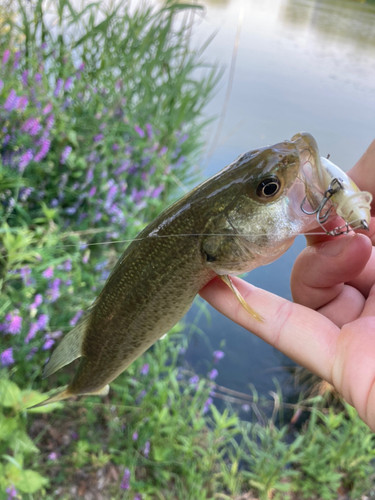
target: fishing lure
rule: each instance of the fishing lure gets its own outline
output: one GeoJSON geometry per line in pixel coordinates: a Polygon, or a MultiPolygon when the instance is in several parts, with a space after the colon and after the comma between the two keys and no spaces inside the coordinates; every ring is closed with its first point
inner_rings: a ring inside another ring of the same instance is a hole
{"type": "Polygon", "coordinates": [[[322,199],[318,205],[314,210],[309,211],[303,207],[306,202],[306,195],[301,204],[301,210],[308,215],[316,215],[317,222],[327,235],[332,236],[338,236],[357,229],[369,230],[369,226],[371,218],[371,207],[372,197],[371,193],[359,190],[357,186],[349,177],[349,176],[327,158],[321,157],[318,172],[319,179],[322,186],[328,186],[323,195],[322,199]],[[326,230],[324,225],[333,213],[333,209],[346,223],[331,230],[326,230]]]}

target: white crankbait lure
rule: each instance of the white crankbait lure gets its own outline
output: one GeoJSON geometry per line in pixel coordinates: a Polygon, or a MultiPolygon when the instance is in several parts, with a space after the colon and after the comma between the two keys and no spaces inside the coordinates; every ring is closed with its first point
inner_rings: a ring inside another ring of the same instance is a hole
{"type": "Polygon", "coordinates": [[[336,165],[326,158],[320,157],[320,169],[318,165],[317,171],[320,185],[325,190],[323,197],[318,206],[312,211],[307,211],[303,206],[306,200],[306,197],[301,204],[301,209],[304,213],[309,215],[316,214],[317,222],[323,229],[327,235],[334,236],[346,234],[350,231],[357,229],[363,229],[368,230],[371,218],[371,206],[372,196],[369,192],[361,191],[345,172],[336,165]],[[330,231],[326,230],[323,225],[332,214],[332,208],[345,221],[345,225],[336,228],[330,231]]]}

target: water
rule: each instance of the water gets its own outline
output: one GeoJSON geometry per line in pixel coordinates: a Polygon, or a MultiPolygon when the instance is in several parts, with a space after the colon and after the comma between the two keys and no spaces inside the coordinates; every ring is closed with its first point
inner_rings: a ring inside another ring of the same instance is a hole
{"type": "MultiPolygon", "coordinates": [[[[297,132],[304,130],[313,134],[317,140],[322,156],[330,153],[332,161],[345,170],[353,166],[375,136],[375,5],[342,0],[254,0],[206,1],[206,14],[194,26],[194,41],[199,47],[215,29],[219,31],[204,55],[211,62],[216,62],[227,67],[219,91],[206,110],[207,116],[220,115],[224,105],[234,46],[241,16],[243,16],[232,87],[220,136],[213,151],[212,145],[217,131],[218,119],[207,132],[208,145],[203,165],[207,177],[214,174],[244,151],[288,139],[297,132]]],[[[249,393],[249,384],[253,384],[261,396],[274,389],[273,377],[277,377],[287,395],[291,392],[292,383],[288,373],[281,368],[293,363],[273,348],[207,306],[211,316],[211,325],[203,315],[198,322],[198,327],[205,332],[207,340],[197,334],[187,353],[187,358],[199,372],[205,374],[210,366],[212,350],[221,348],[224,342],[225,357],[217,366],[219,371],[218,384],[237,390],[249,393]]],[[[300,237],[289,251],[275,263],[252,272],[245,278],[251,283],[290,300],[289,276],[295,258],[305,245],[304,238],[300,237]]],[[[200,307],[196,304],[187,316],[187,322],[194,322],[200,307]]]]}

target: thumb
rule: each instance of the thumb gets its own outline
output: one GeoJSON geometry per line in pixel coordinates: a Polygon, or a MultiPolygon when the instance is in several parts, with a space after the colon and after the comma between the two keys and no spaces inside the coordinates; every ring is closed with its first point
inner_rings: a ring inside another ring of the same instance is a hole
{"type": "Polygon", "coordinates": [[[355,234],[348,236],[344,236],[311,245],[301,252],[294,265],[291,277],[291,285],[292,295],[295,302],[316,310],[335,299],[343,291],[344,283],[354,279],[363,271],[371,255],[372,247],[370,239],[362,234],[355,234]]]}

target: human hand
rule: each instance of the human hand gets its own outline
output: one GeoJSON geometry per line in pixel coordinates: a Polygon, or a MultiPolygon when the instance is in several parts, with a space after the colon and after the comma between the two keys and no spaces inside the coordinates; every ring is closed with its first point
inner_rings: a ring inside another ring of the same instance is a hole
{"type": "MultiPolygon", "coordinates": [[[[323,235],[307,237],[307,246],[297,258],[291,275],[291,286],[294,303],[257,288],[238,278],[232,278],[234,283],[250,306],[265,318],[265,322],[256,321],[244,310],[228,287],[219,279],[213,279],[199,294],[219,311],[234,321],[257,335],[295,361],[332,384],[346,400],[350,404],[356,408],[360,417],[375,431],[375,255],[373,247],[375,243],[375,220],[373,216],[369,232],[333,237],[323,235]]],[[[375,139],[366,152],[348,174],[361,189],[369,191],[375,196],[375,139]]]]}

